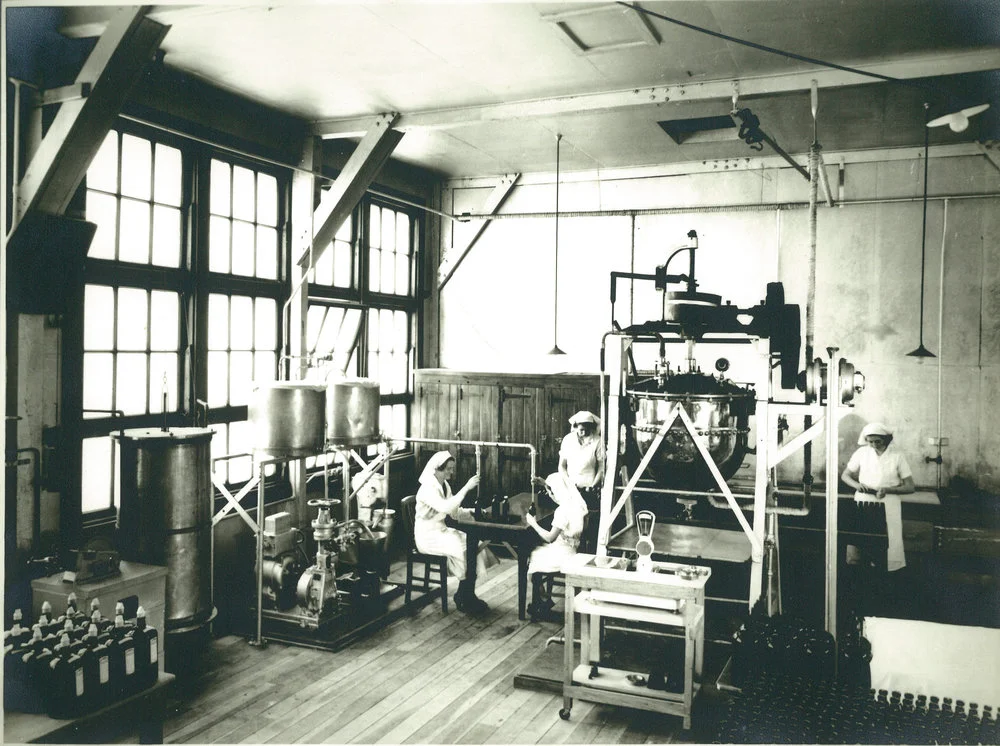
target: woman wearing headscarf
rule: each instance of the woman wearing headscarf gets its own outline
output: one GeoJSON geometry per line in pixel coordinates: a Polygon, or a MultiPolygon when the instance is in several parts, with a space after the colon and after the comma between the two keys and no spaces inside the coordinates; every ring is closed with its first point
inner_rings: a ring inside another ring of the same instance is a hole
{"type": "Polygon", "coordinates": [[[873,422],[866,425],[861,431],[858,442],[859,448],[853,453],[841,476],[844,483],[856,490],[855,502],[880,502],[884,504],[888,539],[887,568],[890,572],[906,566],[902,535],[901,502],[899,495],[913,493],[915,489],[911,470],[903,454],[891,446],[893,434],[883,423],[873,422]]]}
{"type": "Polygon", "coordinates": [[[552,599],[543,590],[545,575],[561,571],[563,561],[577,554],[588,511],[587,506],[576,487],[560,473],[553,473],[542,483],[549,496],[557,506],[553,514],[551,528],[547,530],[541,527],[530,512],[525,519],[545,543],[531,551],[527,572],[533,583],[533,600],[530,610],[532,617],[543,616],[553,607],[552,599]]]}
{"type": "MultiPolygon", "coordinates": [[[[447,557],[449,574],[459,578],[459,586],[454,598],[455,604],[460,611],[480,613],[488,609],[487,604],[475,596],[473,581],[467,581],[466,536],[463,532],[445,525],[445,518],[449,516],[456,517],[464,498],[479,482],[479,474],[473,475],[457,493],[452,494],[449,480],[455,476],[456,461],[449,451],[440,451],[431,456],[419,479],[420,486],[416,494],[415,505],[414,540],[418,551],[447,557]]],[[[477,569],[479,573],[485,573],[485,562],[480,554],[477,558],[477,569]]]]}

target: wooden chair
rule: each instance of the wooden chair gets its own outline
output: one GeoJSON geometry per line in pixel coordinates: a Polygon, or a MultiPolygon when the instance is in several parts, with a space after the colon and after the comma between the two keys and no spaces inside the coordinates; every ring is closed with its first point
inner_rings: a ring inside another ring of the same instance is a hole
{"type": "Polygon", "coordinates": [[[440,593],[442,609],[445,614],[448,610],[448,596],[447,579],[448,575],[447,558],[442,555],[426,554],[417,550],[414,540],[415,512],[415,494],[403,498],[401,502],[401,513],[405,534],[409,542],[406,562],[405,605],[410,607],[412,591],[415,588],[426,594],[433,592],[440,593]],[[414,573],[415,564],[422,568],[422,574],[417,577],[414,573]]]}

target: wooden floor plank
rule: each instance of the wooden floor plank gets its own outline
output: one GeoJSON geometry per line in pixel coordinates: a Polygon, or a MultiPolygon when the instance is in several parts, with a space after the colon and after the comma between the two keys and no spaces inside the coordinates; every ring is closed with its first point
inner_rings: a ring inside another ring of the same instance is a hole
{"type": "MultiPolygon", "coordinates": [[[[492,608],[479,619],[459,612],[454,607],[445,615],[438,604],[428,604],[338,651],[319,650],[271,641],[265,648],[251,646],[241,637],[233,635],[210,642],[199,672],[180,682],[167,705],[165,740],[169,743],[264,743],[275,742],[484,744],[489,743],[643,743],[692,742],[691,732],[681,732],[680,719],[575,700],[570,721],[560,720],[561,694],[513,687],[514,676],[545,649],[545,640],[559,629],[558,625],[518,620],[516,562],[504,560],[477,584],[477,592],[492,608]]],[[[125,735],[120,743],[135,742],[135,737],[125,735]]]]}

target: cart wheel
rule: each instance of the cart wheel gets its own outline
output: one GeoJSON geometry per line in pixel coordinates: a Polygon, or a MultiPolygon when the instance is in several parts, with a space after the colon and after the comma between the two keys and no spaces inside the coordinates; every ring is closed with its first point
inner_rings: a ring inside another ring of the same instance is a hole
{"type": "Polygon", "coordinates": [[[561,708],[559,712],[560,718],[564,720],[569,720],[570,716],[570,709],[566,708],[561,708]]]}

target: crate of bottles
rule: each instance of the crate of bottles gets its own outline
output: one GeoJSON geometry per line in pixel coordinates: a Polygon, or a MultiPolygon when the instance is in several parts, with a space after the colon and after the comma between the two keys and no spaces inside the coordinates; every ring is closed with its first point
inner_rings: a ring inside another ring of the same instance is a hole
{"type": "Polygon", "coordinates": [[[44,601],[36,618],[28,620],[20,609],[14,609],[9,628],[4,630],[4,707],[6,711],[45,713],[56,718],[70,718],[92,712],[151,687],[158,679],[162,654],[160,631],[148,622],[145,609],[139,605],[133,618],[126,620],[124,603],[117,603],[112,617],[105,616],[98,599],[92,599],[86,611],[78,606],[76,594],[71,591],[58,611],[50,602],[44,601]]]}

